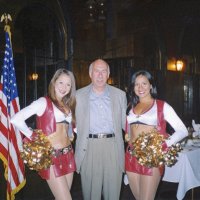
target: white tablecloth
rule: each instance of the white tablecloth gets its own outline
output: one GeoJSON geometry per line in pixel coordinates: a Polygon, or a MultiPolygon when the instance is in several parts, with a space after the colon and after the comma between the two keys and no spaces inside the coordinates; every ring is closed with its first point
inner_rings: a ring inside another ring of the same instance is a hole
{"type": "Polygon", "coordinates": [[[162,180],[165,181],[178,183],[177,196],[177,200],[182,200],[184,197],[187,191],[193,188],[200,186],[200,147],[188,146],[184,147],[183,151],[179,154],[178,161],[174,166],[170,167],[165,167],[165,172],[162,180]]]}

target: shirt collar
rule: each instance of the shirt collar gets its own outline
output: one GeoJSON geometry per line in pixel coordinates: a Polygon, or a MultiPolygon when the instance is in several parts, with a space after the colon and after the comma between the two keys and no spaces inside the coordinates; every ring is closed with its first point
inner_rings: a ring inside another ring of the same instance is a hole
{"type": "Polygon", "coordinates": [[[104,98],[109,96],[109,90],[107,84],[102,94],[98,94],[93,91],[91,86],[90,94],[90,98],[94,99],[95,98],[104,98]]]}

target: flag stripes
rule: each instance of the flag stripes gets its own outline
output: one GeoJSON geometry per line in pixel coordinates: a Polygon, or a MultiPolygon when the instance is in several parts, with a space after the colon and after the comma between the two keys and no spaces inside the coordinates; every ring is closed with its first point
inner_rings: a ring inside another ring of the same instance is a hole
{"type": "Polygon", "coordinates": [[[2,71],[1,75],[0,92],[0,157],[4,163],[5,169],[4,175],[7,183],[7,200],[15,200],[15,195],[25,184],[25,179],[24,174],[25,174],[23,161],[20,156],[20,150],[22,150],[22,140],[21,133],[13,127],[13,126],[10,122],[10,118],[17,112],[19,111],[19,101],[16,82],[15,72],[13,60],[13,55],[11,46],[10,35],[6,30],[5,34],[6,40],[6,44],[4,62],[2,71]]]}

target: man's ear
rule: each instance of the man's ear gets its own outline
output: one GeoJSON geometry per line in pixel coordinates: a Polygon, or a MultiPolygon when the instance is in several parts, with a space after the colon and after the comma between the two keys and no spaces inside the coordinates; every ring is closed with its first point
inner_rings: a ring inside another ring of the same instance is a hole
{"type": "Polygon", "coordinates": [[[89,72],[89,76],[91,79],[91,72],[89,72]]]}

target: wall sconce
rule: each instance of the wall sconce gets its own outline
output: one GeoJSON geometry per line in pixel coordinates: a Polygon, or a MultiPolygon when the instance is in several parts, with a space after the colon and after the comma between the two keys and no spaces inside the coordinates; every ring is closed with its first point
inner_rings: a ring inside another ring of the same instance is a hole
{"type": "Polygon", "coordinates": [[[114,81],[113,82],[113,78],[109,77],[109,79],[107,81],[108,84],[111,85],[112,85],[114,81]]]}
{"type": "Polygon", "coordinates": [[[29,75],[29,80],[31,80],[36,81],[38,78],[39,77],[37,73],[32,73],[34,74],[29,75]]]}
{"type": "Polygon", "coordinates": [[[184,64],[182,60],[177,60],[176,63],[176,70],[178,71],[182,71],[183,69],[184,64]]]}
{"type": "Polygon", "coordinates": [[[168,60],[167,63],[167,70],[172,71],[183,71],[184,69],[184,65],[185,65],[183,60],[174,58],[172,58],[168,60]]]}

